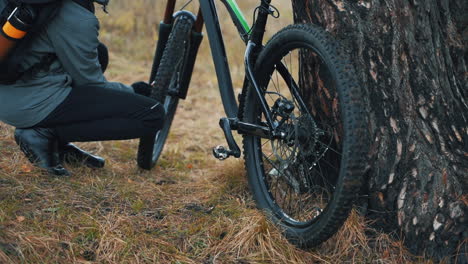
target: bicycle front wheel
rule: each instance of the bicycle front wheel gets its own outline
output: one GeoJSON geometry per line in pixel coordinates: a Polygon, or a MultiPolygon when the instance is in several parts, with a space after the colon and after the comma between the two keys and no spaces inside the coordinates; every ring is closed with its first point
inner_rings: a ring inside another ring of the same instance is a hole
{"type": "MultiPolygon", "coordinates": [[[[244,151],[249,185],[259,208],[264,210],[271,219],[280,226],[287,238],[293,243],[301,247],[309,247],[317,245],[326,240],[336,232],[346,219],[352,207],[353,199],[359,191],[365,162],[365,131],[361,99],[362,93],[355,79],[355,72],[335,41],[322,29],[309,25],[292,25],[277,33],[267,44],[257,59],[256,76],[280,132],[280,136],[268,139],[251,136],[244,136],[244,151]]],[[[244,121],[265,126],[266,119],[258,103],[255,91],[251,86],[245,96],[244,121]]]]}
{"type": "Polygon", "coordinates": [[[190,33],[194,22],[192,17],[183,14],[176,17],[173,28],[170,34],[162,56],[160,64],[154,81],[155,85],[151,97],[163,103],[166,112],[164,125],[162,129],[157,132],[155,136],[140,139],[137,158],[138,166],[143,169],[150,170],[155,166],[164,148],[177,108],[179,100],[178,93],[183,80],[183,71],[187,61],[190,48],[190,33]]]}

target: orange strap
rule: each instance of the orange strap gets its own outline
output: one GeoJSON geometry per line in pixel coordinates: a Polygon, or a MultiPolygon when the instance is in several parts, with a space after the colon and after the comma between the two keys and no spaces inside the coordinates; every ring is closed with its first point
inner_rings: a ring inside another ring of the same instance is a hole
{"type": "Polygon", "coordinates": [[[4,25],[2,29],[5,34],[10,37],[16,39],[21,39],[28,33],[26,32],[15,28],[8,20],[5,25],[4,25]]]}

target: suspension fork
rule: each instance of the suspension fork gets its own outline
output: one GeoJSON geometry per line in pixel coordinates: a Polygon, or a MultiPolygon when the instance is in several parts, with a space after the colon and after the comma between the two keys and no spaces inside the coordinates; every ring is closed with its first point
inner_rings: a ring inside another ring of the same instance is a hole
{"type": "Polygon", "coordinates": [[[186,99],[187,94],[199,48],[203,38],[202,30],[204,25],[204,21],[200,8],[196,17],[191,13],[187,11],[182,11],[175,13],[176,0],[168,0],[167,2],[163,20],[160,24],[159,29],[159,37],[152,68],[150,78],[150,83],[152,83],[156,77],[156,76],[163,53],[173,26],[174,19],[177,15],[185,12],[188,15],[193,16],[195,21],[193,27],[190,37],[190,48],[184,67],[181,72],[181,83],[177,94],[172,94],[182,99],[186,99]]]}
{"type": "Polygon", "coordinates": [[[172,24],[174,11],[175,10],[176,0],[167,0],[166,8],[165,11],[164,18],[163,22],[166,24],[172,24]]]}
{"type": "Polygon", "coordinates": [[[159,30],[158,41],[157,43],[151,71],[150,76],[149,83],[151,84],[154,82],[164,50],[166,46],[170,33],[172,30],[173,15],[175,8],[176,0],[168,0],[167,2],[164,16],[163,21],[161,21],[159,25],[159,30]]]}
{"type": "MultiPolygon", "coordinates": [[[[184,68],[182,72],[181,84],[177,96],[182,99],[186,99],[193,72],[194,67],[198,53],[199,48],[201,43],[203,39],[203,35],[202,31],[204,23],[204,20],[201,11],[199,9],[198,14],[195,18],[194,16],[195,21],[191,32],[190,39],[190,47],[188,55],[184,64],[184,68]]],[[[184,10],[179,12],[185,12],[184,10]]]]}

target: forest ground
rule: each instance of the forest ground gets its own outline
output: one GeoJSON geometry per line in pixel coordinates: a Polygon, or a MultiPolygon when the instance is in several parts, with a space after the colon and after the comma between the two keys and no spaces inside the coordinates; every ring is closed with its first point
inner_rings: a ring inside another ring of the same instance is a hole
{"type": "MultiPolygon", "coordinates": [[[[0,123],[0,263],[344,263],[432,263],[411,255],[402,246],[403,242],[372,229],[364,218],[354,211],[342,229],[331,239],[319,247],[311,250],[297,249],[286,241],[276,227],[271,225],[256,208],[248,189],[242,160],[217,161],[211,155],[211,147],[224,143],[224,136],[218,126],[219,119],[224,115],[217,88],[216,76],[209,55],[208,42],[204,40],[187,100],[180,104],[164,154],[154,170],[147,172],[138,169],[135,162],[138,140],[78,144],[83,148],[106,158],[107,162],[105,169],[69,168],[74,176],[64,179],[45,176],[27,162],[12,139],[13,128],[0,123]]],[[[130,83],[148,78],[157,31],[155,27],[163,14],[162,1],[142,0],[129,1],[113,0],[109,16],[98,11],[102,24],[101,40],[111,49],[111,63],[107,76],[109,80],[130,83]]],[[[221,19],[237,94],[242,86],[243,69],[242,64],[243,45],[233,27],[227,20],[227,13],[221,12],[221,19]]],[[[273,22],[268,35],[292,21],[289,8],[283,2],[277,6],[284,9],[281,19],[273,22]]],[[[240,3],[249,20],[255,6],[252,2],[240,3]]]]}

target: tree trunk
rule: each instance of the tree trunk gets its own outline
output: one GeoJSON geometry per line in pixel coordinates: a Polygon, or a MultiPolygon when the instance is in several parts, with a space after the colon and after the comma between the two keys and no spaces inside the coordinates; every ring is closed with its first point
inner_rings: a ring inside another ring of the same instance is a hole
{"type": "MultiPolygon", "coordinates": [[[[348,52],[366,93],[364,100],[369,118],[368,127],[372,143],[369,147],[369,169],[365,179],[368,194],[368,215],[387,231],[403,234],[407,247],[413,252],[438,259],[449,258],[466,251],[468,234],[468,194],[468,96],[467,81],[468,3],[464,0],[293,0],[295,19],[297,23],[313,23],[323,27],[338,39],[348,52]]],[[[301,80],[313,80],[312,71],[302,71],[301,80]]]]}

